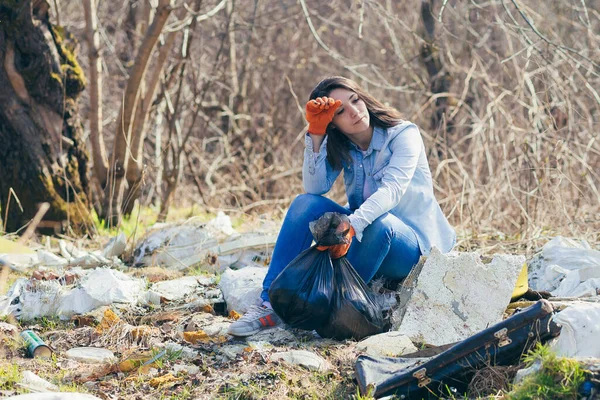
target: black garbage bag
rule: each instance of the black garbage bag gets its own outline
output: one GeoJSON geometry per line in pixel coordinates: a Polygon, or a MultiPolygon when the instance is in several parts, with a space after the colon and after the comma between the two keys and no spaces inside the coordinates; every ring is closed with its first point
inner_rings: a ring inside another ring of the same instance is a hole
{"type": "Polygon", "coordinates": [[[281,319],[291,327],[312,330],[323,325],[329,317],[331,300],[333,293],[333,267],[331,258],[328,251],[320,251],[317,247],[334,245],[344,243],[344,237],[347,233],[346,227],[350,226],[346,216],[335,213],[327,213],[316,221],[310,222],[310,229],[316,244],[303,252],[290,262],[272,283],[269,290],[269,299],[274,310],[281,319]]]}
{"type": "Polygon", "coordinates": [[[348,232],[350,224],[346,215],[335,213],[327,213],[309,225],[316,244],[302,253],[291,262],[272,283],[269,292],[269,298],[274,310],[281,319],[292,327],[316,331],[323,337],[342,339],[353,338],[358,340],[366,336],[382,332],[387,329],[381,305],[375,301],[373,294],[345,257],[332,260],[329,251],[321,251],[322,246],[331,246],[349,243],[348,232]]]}
{"type": "Polygon", "coordinates": [[[359,340],[365,337],[389,330],[390,322],[384,319],[381,303],[377,301],[374,294],[346,258],[342,257],[333,261],[334,275],[334,291],[330,309],[330,317],[322,327],[316,328],[317,333],[322,337],[338,339],[338,340],[349,339],[359,340]]]}
{"type": "Polygon", "coordinates": [[[333,275],[333,267],[328,251],[318,251],[314,245],[303,252],[293,260],[289,264],[272,283],[269,290],[269,299],[275,312],[284,322],[292,327],[301,329],[312,330],[321,325],[327,320],[333,291],[332,283],[333,275]]]}

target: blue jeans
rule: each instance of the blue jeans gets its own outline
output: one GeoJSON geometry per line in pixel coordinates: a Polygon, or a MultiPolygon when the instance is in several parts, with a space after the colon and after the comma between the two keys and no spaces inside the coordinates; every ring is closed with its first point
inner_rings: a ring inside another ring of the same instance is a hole
{"type": "MultiPolygon", "coordinates": [[[[412,268],[419,260],[421,253],[415,233],[403,222],[395,216],[389,213],[385,213],[374,221],[364,230],[361,242],[354,238],[347,255],[348,260],[367,284],[374,277],[383,277],[391,279],[400,279],[406,277],[412,268]]],[[[309,229],[309,222],[317,219],[327,212],[334,212],[349,215],[351,211],[329,199],[318,195],[302,194],[293,201],[287,213],[277,240],[267,274],[263,282],[262,301],[269,301],[268,291],[272,282],[291,261],[303,251],[310,247],[313,237],[309,229]]]]}

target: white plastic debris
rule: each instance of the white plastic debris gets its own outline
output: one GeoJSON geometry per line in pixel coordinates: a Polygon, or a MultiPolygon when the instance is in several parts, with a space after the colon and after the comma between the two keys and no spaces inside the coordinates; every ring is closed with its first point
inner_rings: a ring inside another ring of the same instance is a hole
{"type": "Polygon", "coordinates": [[[37,250],[38,264],[47,267],[60,267],[65,266],[69,263],[67,260],[48,251],[41,249],[37,250]]]}
{"type": "Polygon", "coordinates": [[[521,369],[518,370],[515,377],[514,382],[515,385],[521,382],[528,376],[536,373],[540,371],[542,367],[542,363],[541,358],[537,358],[530,367],[521,369]]]}
{"type": "Polygon", "coordinates": [[[98,364],[111,363],[117,360],[113,352],[107,349],[102,348],[88,347],[77,347],[69,350],[65,353],[66,357],[80,362],[98,364]]]}
{"type": "Polygon", "coordinates": [[[216,217],[208,222],[205,227],[205,228],[212,236],[217,238],[225,236],[226,237],[236,233],[232,226],[232,222],[229,216],[225,215],[223,211],[219,211],[216,217]]]}
{"type": "Polygon", "coordinates": [[[544,245],[542,249],[529,263],[529,285],[532,289],[550,291],[554,296],[563,297],[572,297],[595,296],[600,290],[600,251],[592,249],[588,243],[584,240],[579,241],[558,236],[544,245]]]}
{"type": "Polygon", "coordinates": [[[262,302],[260,296],[262,289],[262,284],[268,268],[256,267],[248,267],[240,270],[227,269],[222,275],[219,284],[226,302],[228,311],[235,311],[239,313],[244,313],[253,305],[260,305],[262,302]]]}
{"type": "Polygon", "coordinates": [[[600,303],[591,303],[578,302],[568,307],[557,314],[552,320],[562,326],[560,335],[551,345],[552,349],[560,356],[569,357],[589,357],[600,358],[600,324],[600,303]]]}
{"type": "Polygon", "coordinates": [[[150,232],[136,247],[134,251],[134,265],[157,266],[181,270],[190,266],[185,264],[180,261],[192,256],[207,247],[215,246],[217,242],[204,228],[204,224],[196,221],[189,221],[183,224],[170,225],[161,229],[150,232]]]}
{"type": "Polygon", "coordinates": [[[136,304],[143,291],[145,290],[146,284],[144,280],[131,277],[117,270],[105,268],[99,268],[88,273],[81,283],[81,287],[91,297],[103,305],[109,305],[115,303],[123,303],[136,304]]]}
{"type": "Polygon", "coordinates": [[[124,304],[135,304],[146,301],[145,280],[130,277],[116,270],[101,268],[81,273],[82,277],[78,286],[63,286],[58,280],[42,281],[30,281],[26,279],[19,279],[14,283],[7,296],[0,297],[0,315],[12,314],[22,320],[30,320],[34,318],[46,316],[57,316],[62,319],[69,319],[72,315],[86,313],[98,307],[117,303],[124,304]]]}
{"type": "Polygon", "coordinates": [[[292,364],[302,366],[310,370],[320,371],[322,372],[328,370],[327,362],[321,357],[313,352],[302,350],[292,350],[284,352],[273,353],[270,358],[271,361],[283,361],[292,364]]]}
{"type": "Polygon", "coordinates": [[[211,272],[222,271],[232,264],[242,267],[248,265],[255,260],[259,264],[269,258],[264,252],[270,253],[277,237],[276,233],[249,233],[239,234],[232,228],[230,218],[221,212],[215,218],[207,223],[201,223],[194,219],[189,220],[182,224],[163,225],[150,233],[137,244],[134,253],[134,264],[138,266],[158,266],[176,270],[183,270],[197,265],[211,272]],[[251,249],[262,251],[258,254],[250,254],[246,252],[251,249]]]}
{"type": "Polygon", "coordinates": [[[125,250],[126,246],[126,238],[125,234],[121,233],[109,241],[109,243],[105,247],[102,253],[103,257],[110,259],[110,258],[114,257],[118,257],[122,255],[125,250]]]}
{"type": "Polygon", "coordinates": [[[178,279],[158,282],[153,284],[149,290],[170,301],[177,301],[182,300],[203,286],[207,286],[214,283],[214,279],[210,277],[196,276],[187,276],[178,279]]]}
{"type": "Polygon", "coordinates": [[[5,400],[101,400],[100,398],[87,394],[68,392],[61,392],[59,393],[33,393],[14,396],[5,398],[5,400]]]}
{"type": "Polygon", "coordinates": [[[35,393],[48,392],[55,392],[59,390],[58,386],[57,386],[38,376],[31,371],[27,371],[29,370],[23,372],[21,381],[18,384],[20,387],[35,393]]]}
{"type": "Polygon", "coordinates": [[[496,255],[489,264],[484,264],[479,253],[460,253],[454,252],[444,255],[434,247],[422,267],[415,286],[409,294],[405,306],[394,313],[394,327],[401,333],[407,335],[413,340],[438,346],[463,340],[502,320],[503,313],[509,303],[519,274],[525,260],[524,256],[496,255]],[[396,315],[403,312],[401,316],[396,315]]]}

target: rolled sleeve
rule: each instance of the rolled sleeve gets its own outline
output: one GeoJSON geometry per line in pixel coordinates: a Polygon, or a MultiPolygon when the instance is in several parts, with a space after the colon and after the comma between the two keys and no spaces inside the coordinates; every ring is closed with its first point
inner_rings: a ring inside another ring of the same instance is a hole
{"type": "Polygon", "coordinates": [[[303,167],[302,173],[303,179],[303,185],[306,192],[310,194],[322,195],[328,192],[332,186],[340,172],[332,169],[327,159],[327,137],[326,135],[320,147],[319,152],[315,153],[312,140],[310,136],[306,133],[305,138],[305,145],[303,167]]]}

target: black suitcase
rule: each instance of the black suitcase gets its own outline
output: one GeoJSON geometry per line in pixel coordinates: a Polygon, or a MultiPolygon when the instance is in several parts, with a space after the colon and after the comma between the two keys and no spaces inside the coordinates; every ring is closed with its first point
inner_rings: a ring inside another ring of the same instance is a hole
{"type": "Polygon", "coordinates": [[[487,366],[509,365],[518,362],[520,357],[538,341],[543,342],[560,334],[560,327],[552,322],[553,306],[546,300],[541,300],[533,305],[515,314],[509,318],[460,342],[433,358],[377,357],[362,355],[358,357],[355,368],[360,391],[364,395],[368,393],[377,398],[394,394],[402,398],[411,399],[436,398],[454,393],[459,396],[464,394],[471,379],[478,369],[487,366]]]}

